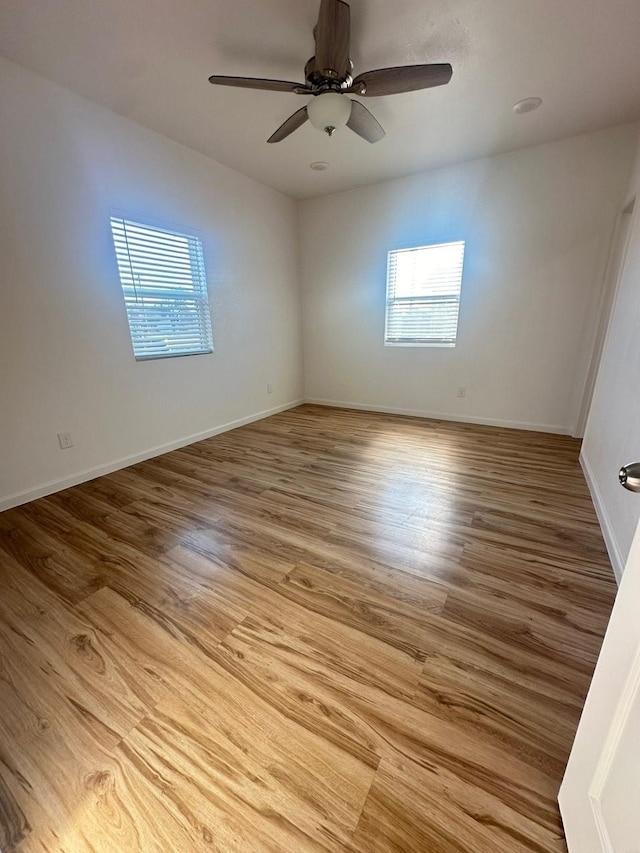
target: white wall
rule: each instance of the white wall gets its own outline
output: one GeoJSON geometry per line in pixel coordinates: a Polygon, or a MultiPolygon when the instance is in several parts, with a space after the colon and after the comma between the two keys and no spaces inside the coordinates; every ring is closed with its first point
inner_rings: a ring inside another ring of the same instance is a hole
{"type": "Polygon", "coordinates": [[[294,401],[302,396],[296,204],[279,193],[95,105],[5,60],[0,60],[0,164],[0,509],[84,476],[81,472],[109,467],[130,456],[145,455],[155,448],[187,441],[189,437],[294,401]],[[135,363],[132,350],[109,229],[109,208],[201,230],[213,311],[214,354],[135,363]],[[56,432],[70,430],[76,447],[62,452],[58,447],[56,432]],[[266,395],[267,380],[274,384],[273,394],[266,395]]]}
{"type": "MultiPolygon", "coordinates": [[[[576,420],[597,322],[598,295],[616,214],[621,207],[636,129],[618,128],[299,204],[254,181],[97,106],[5,60],[0,60],[0,163],[0,509],[116,466],[296,401],[302,396],[298,244],[301,250],[304,315],[306,394],[308,398],[570,432],[576,420]],[[215,352],[211,355],[136,363],[133,358],[108,225],[110,208],[202,231],[212,303],[215,352]],[[460,239],[468,241],[458,344],[455,349],[383,348],[386,248],[400,244],[460,239]],[[71,431],[76,447],[63,452],[58,448],[56,432],[71,431]],[[467,398],[454,397],[458,385],[468,385],[467,398]]],[[[586,454],[600,484],[611,469],[610,460],[592,449],[586,454]]],[[[634,515],[627,506],[620,551],[629,539],[634,515]]],[[[592,421],[588,449],[603,445],[592,421]]],[[[615,448],[615,470],[623,449],[615,448]]]]}
{"type": "Polygon", "coordinates": [[[305,394],[308,399],[571,433],[576,423],[597,326],[598,300],[615,220],[628,178],[637,128],[623,127],[556,142],[458,166],[302,202],[300,208],[305,394]],[[387,249],[404,244],[435,243],[461,239],[467,240],[458,343],[454,349],[383,347],[386,262],[387,249]],[[464,400],[456,397],[457,386],[469,386],[464,400]]]}
{"type": "Polygon", "coordinates": [[[635,166],[621,209],[637,200],[633,211],[628,241],[587,423],[581,457],[616,574],[620,579],[640,514],[640,495],[631,493],[621,488],[616,477],[621,464],[640,461],[640,145],[638,145],[635,166]]]}

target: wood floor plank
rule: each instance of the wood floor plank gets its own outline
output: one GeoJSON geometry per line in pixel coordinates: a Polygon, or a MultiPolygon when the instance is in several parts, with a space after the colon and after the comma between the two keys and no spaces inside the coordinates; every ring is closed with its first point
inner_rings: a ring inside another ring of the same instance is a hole
{"type": "Polygon", "coordinates": [[[288,596],[299,603],[304,603],[308,609],[322,614],[344,624],[349,624],[408,652],[417,659],[421,659],[424,647],[428,642],[428,624],[425,619],[426,613],[441,613],[449,594],[443,586],[432,584],[411,602],[399,602],[393,596],[382,594],[371,588],[334,573],[306,564],[299,564],[283,581],[288,596]]]}
{"type": "Polygon", "coordinates": [[[481,788],[471,788],[440,768],[417,769],[408,761],[384,759],[380,764],[349,853],[425,853],[430,850],[439,853],[525,853],[529,851],[567,853],[559,818],[554,827],[545,827],[512,811],[481,788]],[[399,813],[404,815],[403,821],[396,820],[399,813]]]}
{"type": "Polygon", "coordinates": [[[25,572],[14,574],[21,582],[20,589],[9,595],[3,595],[0,607],[2,626],[26,643],[21,656],[38,663],[38,684],[48,682],[64,696],[64,701],[72,703],[75,710],[97,723],[96,728],[102,741],[113,747],[138,722],[156,702],[158,693],[155,685],[125,647],[114,644],[110,636],[98,630],[75,610],[60,602],[30,613],[27,604],[34,599],[34,587],[25,572]]]}
{"type": "Polygon", "coordinates": [[[31,827],[17,800],[2,777],[0,777],[0,849],[7,850],[14,850],[31,832],[31,827]]]}
{"type": "MultiPolygon", "coordinates": [[[[24,821],[30,828],[25,841],[25,849],[44,850],[65,849],[59,847],[60,834],[73,820],[84,799],[86,776],[91,774],[117,742],[112,730],[67,694],[56,673],[27,637],[0,625],[0,772],[4,785],[24,816],[24,821]]],[[[5,835],[11,831],[11,825],[4,825],[5,835]]]]}
{"type": "MultiPolygon", "coordinates": [[[[248,606],[248,613],[263,614],[276,610],[284,604],[281,599],[296,603],[310,612],[323,615],[343,625],[349,625],[403,650],[418,660],[423,659],[423,649],[428,639],[423,614],[430,612],[441,612],[448,593],[440,584],[424,582],[410,604],[406,590],[397,597],[380,593],[375,587],[367,587],[364,577],[359,584],[344,576],[304,563],[294,564],[282,578],[266,577],[255,577],[253,584],[223,570],[212,573],[209,554],[190,546],[172,549],[167,556],[182,565],[209,585],[208,599],[225,601],[232,608],[241,609],[243,600],[248,606]]],[[[415,594],[419,585],[411,576],[407,575],[415,594]]],[[[252,571],[252,567],[245,564],[237,575],[252,571]]]]}
{"type": "Polygon", "coordinates": [[[511,646],[529,648],[557,662],[564,662],[590,677],[594,668],[598,650],[594,638],[598,638],[597,627],[592,625],[590,620],[584,625],[559,611],[551,615],[543,614],[539,608],[520,606],[515,602],[490,592],[457,589],[450,592],[443,609],[443,617],[448,620],[471,626],[477,631],[480,626],[483,633],[498,637],[507,637],[511,646]]]}
{"type": "Polygon", "coordinates": [[[432,716],[414,703],[402,700],[333,667],[327,673],[308,651],[295,655],[290,651],[304,646],[300,636],[293,641],[286,631],[276,632],[254,625],[249,634],[246,621],[223,642],[222,649],[241,656],[235,667],[250,670],[257,666],[264,677],[271,671],[275,677],[272,690],[288,696],[290,702],[295,702],[296,686],[305,673],[303,696],[310,697],[306,708],[307,716],[323,714],[332,720],[335,727],[341,727],[345,735],[374,750],[377,755],[394,759],[409,758],[417,769],[439,767],[455,776],[473,788],[478,787],[490,792],[511,809],[544,826],[557,824],[554,783],[550,781],[548,768],[539,769],[516,751],[506,752],[503,745],[495,745],[458,725],[455,720],[432,716]],[[256,632],[261,632],[259,643],[255,640],[256,632]]]}
{"type": "MultiPolygon", "coordinates": [[[[207,649],[194,640],[188,645],[181,637],[171,636],[147,615],[137,612],[107,589],[83,603],[80,610],[100,626],[118,627],[118,635],[135,647],[146,671],[151,673],[167,687],[170,694],[131,733],[119,750],[138,768],[144,767],[147,777],[167,776],[175,797],[183,797],[215,837],[229,823],[240,841],[249,829],[239,833],[244,822],[256,832],[256,849],[274,850],[294,849],[296,840],[310,849],[340,850],[336,839],[355,827],[375,770],[366,762],[291,721],[221,665],[213,648],[207,649]],[[317,844],[309,834],[310,821],[319,828],[320,838],[317,844]],[[158,742],[165,744],[158,758],[158,742]]],[[[248,849],[236,846],[223,832],[224,850],[248,849]]]]}
{"type": "Polygon", "coordinates": [[[128,760],[156,782],[161,777],[166,796],[184,803],[207,831],[215,850],[279,852],[283,850],[338,851],[345,849],[362,811],[375,771],[348,753],[285,719],[271,715],[261,703],[249,702],[232,680],[216,682],[216,700],[206,705],[171,698],[156,708],[119,749],[128,760]]]}
{"type": "Polygon", "coordinates": [[[562,555],[546,558],[534,553],[514,549],[502,544],[473,541],[467,543],[460,558],[462,585],[466,585],[472,578],[506,590],[513,583],[536,589],[546,598],[550,609],[578,607],[584,608],[606,623],[610,612],[602,604],[615,598],[616,584],[609,562],[600,558],[591,559],[581,553],[578,561],[574,557],[562,555]],[[467,569],[472,570],[473,575],[468,574],[467,569]]]}
{"type": "Polygon", "coordinates": [[[508,630],[502,633],[480,631],[477,627],[450,620],[443,616],[434,615],[429,618],[430,645],[427,651],[426,665],[432,657],[444,656],[453,665],[459,666],[463,671],[470,667],[479,673],[484,672],[496,675],[512,686],[509,697],[518,696],[523,688],[540,696],[542,704],[548,699],[574,710],[571,715],[581,708],[589,681],[588,671],[578,669],[569,661],[543,653],[541,648],[523,643],[513,644],[508,630]]]}
{"type": "Polygon", "coordinates": [[[416,694],[410,701],[430,714],[451,722],[471,735],[480,736],[500,749],[511,752],[552,777],[559,777],[562,773],[568,757],[569,745],[579,717],[579,709],[556,698],[544,695],[527,684],[518,684],[488,661],[481,667],[465,659],[464,651],[453,652],[453,641],[446,653],[434,650],[425,663],[416,694]]]}
{"type": "Polygon", "coordinates": [[[378,736],[349,708],[347,698],[352,694],[359,695],[366,687],[376,687],[376,700],[383,703],[387,696],[406,701],[415,695],[420,675],[420,662],[405,652],[347,626],[338,625],[322,616],[303,614],[299,608],[285,605],[279,612],[245,619],[219,646],[217,658],[221,666],[285,715],[310,731],[319,734],[371,766],[378,764],[378,736]]]}
{"type": "Polygon", "coordinates": [[[164,853],[168,850],[269,853],[563,853],[565,845],[555,798],[617,587],[578,460],[579,442],[562,436],[305,405],[0,514],[0,847],[12,853],[164,853]]]}
{"type": "Polygon", "coordinates": [[[70,547],[63,537],[53,536],[30,518],[23,509],[19,509],[0,514],[0,545],[4,553],[8,553],[17,562],[30,571],[55,593],[71,603],[78,601],[105,585],[104,571],[89,557],[70,547]]]}

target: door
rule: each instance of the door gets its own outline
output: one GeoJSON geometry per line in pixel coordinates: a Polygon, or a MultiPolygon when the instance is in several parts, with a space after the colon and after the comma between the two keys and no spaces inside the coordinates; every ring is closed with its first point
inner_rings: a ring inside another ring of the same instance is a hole
{"type": "MultiPolygon", "coordinates": [[[[634,538],[582,715],[559,795],[559,801],[570,853],[640,853],[640,524],[634,538]]],[[[640,502],[640,494],[629,494],[629,501],[640,502]]]]}

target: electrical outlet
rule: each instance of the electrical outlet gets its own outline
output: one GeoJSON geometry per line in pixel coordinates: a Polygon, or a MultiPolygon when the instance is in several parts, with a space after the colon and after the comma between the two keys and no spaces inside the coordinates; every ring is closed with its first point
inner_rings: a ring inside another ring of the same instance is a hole
{"type": "Polygon", "coordinates": [[[57,434],[59,443],[61,449],[68,449],[74,446],[72,437],[70,432],[63,432],[57,434]]]}
{"type": "Polygon", "coordinates": [[[272,394],[273,392],[273,384],[271,383],[267,383],[267,392],[268,394],[272,394]]]}
{"type": "Polygon", "coordinates": [[[466,397],[467,387],[468,386],[460,386],[457,388],[457,392],[456,396],[459,398],[463,398],[466,397]]]}

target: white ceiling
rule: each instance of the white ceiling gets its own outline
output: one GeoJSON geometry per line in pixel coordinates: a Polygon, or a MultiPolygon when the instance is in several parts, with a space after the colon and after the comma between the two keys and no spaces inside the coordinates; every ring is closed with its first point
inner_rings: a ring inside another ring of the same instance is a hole
{"type": "Polygon", "coordinates": [[[308,123],[280,144],[266,145],[266,138],[305,101],[302,96],[216,87],[207,83],[210,73],[303,80],[303,65],[313,52],[312,32],[320,0],[2,0],[0,7],[0,54],[109,108],[294,197],[313,196],[640,119],[640,0],[352,0],[352,57],[356,73],[378,67],[425,62],[451,62],[455,73],[448,87],[363,101],[388,131],[385,139],[372,146],[345,128],[330,139],[308,123]],[[518,117],[510,111],[513,103],[526,96],[540,96],[545,100],[539,111],[518,117]],[[313,172],[308,165],[319,159],[331,163],[328,172],[313,172]]]}

